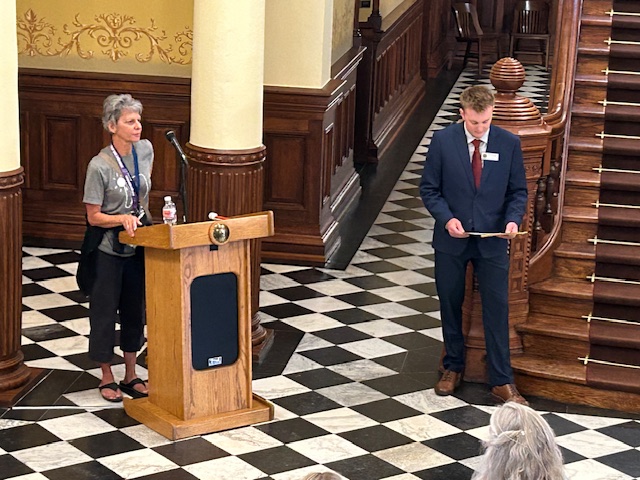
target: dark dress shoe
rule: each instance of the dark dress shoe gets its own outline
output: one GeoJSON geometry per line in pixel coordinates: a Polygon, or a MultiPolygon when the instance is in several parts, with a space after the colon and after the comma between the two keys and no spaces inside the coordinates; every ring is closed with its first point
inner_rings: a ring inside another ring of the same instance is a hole
{"type": "Polygon", "coordinates": [[[529,405],[525,398],[520,394],[514,384],[504,384],[506,385],[496,386],[491,389],[491,392],[494,399],[500,402],[506,402],[511,401],[527,406],[529,405]]]}
{"type": "Polygon", "coordinates": [[[445,370],[440,379],[437,383],[434,390],[437,395],[441,396],[445,396],[452,395],[457,387],[460,385],[462,378],[462,372],[456,372],[449,370],[445,370]]]}

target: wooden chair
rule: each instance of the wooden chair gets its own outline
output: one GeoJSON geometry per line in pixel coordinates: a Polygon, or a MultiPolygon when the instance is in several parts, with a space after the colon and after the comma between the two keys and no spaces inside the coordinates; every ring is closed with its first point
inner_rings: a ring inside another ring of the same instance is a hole
{"type": "Polygon", "coordinates": [[[483,58],[487,55],[486,46],[488,42],[495,42],[498,58],[501,58],[500,34],[481,29],[476,8],[472,3],[452,3],[452,13],[455,21],[456,33],[456,44],[453,53],[449,59],[449,69],[457,52],[458,43],[466,44],[463,62],[463,68],[466,67],[468,58],[476,58],[478,65],[478,72],[481,73],[483,65],[483,58]],[[474,43],[477,47],[477,52],[472,52],[471,48],[474,43]]]}
{"type": "Polygon", "coordinates": [[[545,70],[548,69],[550,36],[548,27],[549,7],[545,0],[521,0],[515,5],[514,17],[510,41],[509,55],[512,57],[519,55],[535,55],[540,57],[541,63],[544,64],[545,70]],[[536,50],[520,47],[520,42],[525,40],[525,47],[537,42],[540,47],[536,50]]]}

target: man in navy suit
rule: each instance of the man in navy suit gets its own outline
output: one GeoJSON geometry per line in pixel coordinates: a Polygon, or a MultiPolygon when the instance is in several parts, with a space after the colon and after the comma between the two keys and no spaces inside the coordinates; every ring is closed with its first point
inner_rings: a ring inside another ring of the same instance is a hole
{"type": "Polygon", "coordinates": [[[432,244],[435,250],[435,277],[440,303],[445,352],[443,360],[444,373],[434,389],[437,395],[451,395],[462,380],[465,361],[465,350],[462,329],[462,305],[464,297],[467,262],[472,262],[478,281],[482,304],[482,313],[486,344],[488,376],[492,394],[498,401],[512,401],[528,404],[515,388],[510,359],[508,322],[508,280],[509,270],[508,239],[515,237],[526,210],[527,202],[527,188],[521,146],[518,137],[499,127],[491,125],[494,103],[494,94],[482,85],[466,88],[460,96],[462,123],[455,124],[435,133],[430,144],[419,190],[424,204],[436,221],[432,244]],[[474,233],[502,233],[498,236],[482,238],[474,233]]]}

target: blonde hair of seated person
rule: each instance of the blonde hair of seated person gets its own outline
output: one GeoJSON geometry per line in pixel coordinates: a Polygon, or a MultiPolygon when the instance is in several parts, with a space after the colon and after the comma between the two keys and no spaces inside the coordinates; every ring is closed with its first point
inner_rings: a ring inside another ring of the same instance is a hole
{"type": "Polygon", "coordinates": [[[473,480],[565,480],[562,454],[556,443],[554,433],[549,425],[539,413],[529,407],[513,402],[507,402],[492,414],[490,422],[490,436],[483,444],[485,450],[479,467],[472,477],[473,480]]]}
{"type": "Polygon", "coordinates": [[[315,472],[307,475],[301,480],[343,480],[343,477],[335,473],[331,472],[315,472]]]}

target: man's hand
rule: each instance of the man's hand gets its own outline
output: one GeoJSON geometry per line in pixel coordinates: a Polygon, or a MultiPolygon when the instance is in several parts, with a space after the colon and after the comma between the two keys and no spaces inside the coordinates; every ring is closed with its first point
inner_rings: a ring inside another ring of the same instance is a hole
{"type": "Polygon", "coordinates": [[[451,237],[456,238],[466,238],[469,236],[465,231],[460,221],[456,218],[452,218],[446,223],[445,228],[451,237]]]}
{"type": "Polygon", "coordinates": [[[510,222],[506,225],[505,229],[505,233],[501,235],[499,235],[500,238],[511,239],[515,238],[516,235],[518,231],[518,225],[514,222],[510,222]]]}

